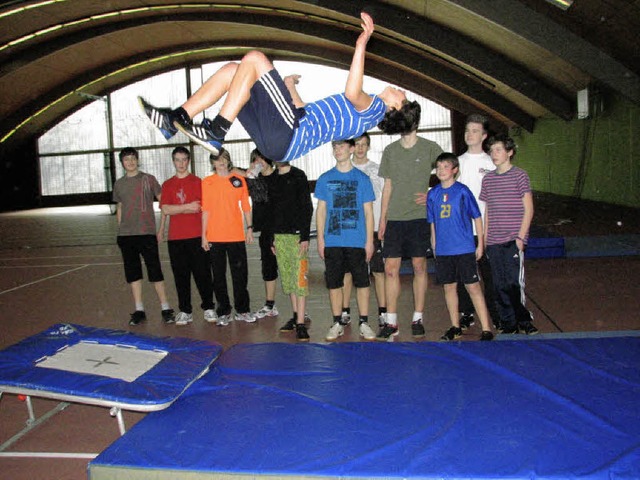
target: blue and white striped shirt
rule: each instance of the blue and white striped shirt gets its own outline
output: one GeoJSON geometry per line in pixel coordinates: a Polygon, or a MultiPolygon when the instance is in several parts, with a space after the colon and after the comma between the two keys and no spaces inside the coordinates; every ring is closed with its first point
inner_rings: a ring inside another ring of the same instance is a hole
{"type": "Polygon", "coordinates": [[[289,148],[282,161],[291,161],[326,143],[333,141],[349,139],[360,136],[366,131],[376,126],[384,117],[386,110],[386,105],[379,97],[372,95],[373,103],[365,110],[359,113],[343,94],[337,94],[315,102],[307,104],[304,108],[305,114],[299,121],[299,126],[294,132],[289,148]]]}

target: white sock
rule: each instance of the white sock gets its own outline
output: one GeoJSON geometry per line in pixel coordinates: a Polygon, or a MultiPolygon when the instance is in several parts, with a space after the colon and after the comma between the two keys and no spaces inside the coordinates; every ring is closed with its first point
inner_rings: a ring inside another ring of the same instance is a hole
{"type": "Polygon", "coordinates": [[[167,303],[162,303],[161,306],[161,310],[166,310],[170,309],[170,305],[167,303]]]}
{"type": "Polygon", "coordinates": [[[387,312],[386,317],[386,323],[391,325],[393,326],[397,326],[397,313],[391,313],[387,312]]]}
{"type": "Polygon", "coordinates": [[[421,312],[414,312],[412,322],[422,321],[423,313],[421,312]]]}
{"type": "Polygon", "coordinates": [[[136,311],[144,311],[144,304],[142,303],[136,303],[135,305],[136,311]]]}

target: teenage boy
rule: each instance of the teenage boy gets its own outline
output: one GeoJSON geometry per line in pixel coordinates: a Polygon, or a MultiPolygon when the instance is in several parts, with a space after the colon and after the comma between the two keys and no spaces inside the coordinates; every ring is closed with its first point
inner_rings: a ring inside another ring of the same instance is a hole
{"type": "MultiPolygon", "coordinates": [[[[485,203],[479,199],[482,182],[485,174],[495,169],[491,157],[483,150],[483,142],[487,139],[489,123],[485,116],[478,114],[472,114],[467,117],[465,123],[464,140],[467,147],[466,152],[458,157],[460,165],[457,181],[467,186],[471,191],[478,204],[481,213],[484,218],[485,203]]],[[[478,262],[479,269],[484,287],[484,298],[494,325],[499,326],[499,316],[496,310],[491,271],[487,256],[483,255],[478,262]]],[[[473,304],[464,285],[459,282],[458,290],[460,317],[460,326],[464,331],[475,323],[473,304]]],[[[474,225],[475,242],[478,242],[478,235],[474,225]]]]}
{"type": "Polygon", "coordinates": [[[326,341],[333,341],[344,334],[345,323],[342,318],[343,292],[342,288],[345,273],[350,272],[355,286],[359,313],[359,333],[367,340],[375,340],[375,334],[368,324],[369,283],[368,262],[373,254],[373,203],[375,196],[371,182],[367,175],[352,165],[351,159],[355,146],[354,140],[332,141],[333,150],[336,166],[319,177],[316,184],[315,193],[318,203],[316,216],[317,228],[317,246],[319,255],[325,262],[325,280],[329,293],[333,322],[326,336],[326,341]]]}
{"type": "Polygon", "coordinates": [[[417,132],[420,121],[420,109],[417,108],[400,139],[388,145],[383,152],[379,174],[385,180],[382,196],[381,214],[378,235],[383,244],[383,254],[385,261],[385,287],[387,303],[386,323],[381,329],[377,338],[382,341],[389,341],[399,333],[397,316],[400,291],[400,267],[403,258],[411,258],[413,269],[413,286],[414,308],[411,327],[412,335],[417,338],[426,336],[423,321],[427,281],[427,253],[429,249],[429,227],[425,220],[424,206],[417,205],[414,198],[417,193],[427,191],[433,163],[442,150],[436,143],[418,136],[417,132]]]}
{"type": "Polygon", "coordinates": [[[247,186],[244,178],[232,172],[233,166],[229,152],[223,148],[218,156],[210,155],[215,174],[202,179],[202,248],[209,252],[213,274],[213,288],[218,304],[216,325],[227,326],[231,319],[231,306],[226,279],[227,261],[231,267],[235,312],[235,320],[255,323],[256,317],[250,313],[250,299],[247,287],[248,277],[248,263],[245,243],[253,243],[253,227],[247,186]]]}
{"type": "MultiPolygon", "coordinates": [[[[373,276],[376,298],[378,306],[378,317],[379,327],[384,326],[386,313],[384,262],[382,254],[382,244],[378,236],[378,228],[380,217],[382,192],[385,181],[378,175],[379,164],[368,159],[371,139],[367,132],[355,139],[355,148],[352,160],[354,166],[369,176],[375,193],[375,200],[373,204],[374,224],[374,252],[369,264],[369,270],[373,276]]],[[[349,305],[352,287],[351,274],[345,274],[343,294],[343,307],[342,318],[345,323],[350,323],[350,310],[349,305]]]]}
{"type": "Polygon", "coordinates": [[[153,206],[154,198],[161,199],[161,187],[155,177],[139,170],[139,156],[136,148],[126,147],[118,155],[126,174],[115,182],[113,190],[113,199],[117,204],[117,214],[118,229],[117,242],[122,254],[126,280],[130,285],[136,309],[130,316],[129,325],[137,325],[146,320],[142,291],[142,268],[140,256],[144,259],[147,270],[148,280],[153,284],[161,306],[161,313],[163,321],[168,324],[175,321],[174,311],[170,308],[167,298],[159,255],[155,218],[153,206]]]}
{"type": "Polygon", "coordinates": [[[162,213],[161,222],[158,232],[158,240],[163,241],[166,219],[170,218],[168,232],[168,250],[179,303],[179,311],[175,320],[176,325],[187,325],[193,321],[193,312],[191,298],[191,278],[192,275],[201,298],[201,307],[204,311],[204,319],[211,323],[216,321],[215,305],[213,301],[212,275],[207,253],[202,249],[201,242],[202,219],[201,208],[202,191],[200,178],[189,171],[190,153],[185,147],[179,146],[172,151],[172,158],[175,170],[175,175],[163,183],[160,205],[162,213]]]}
{"type": "Polygon", "coordinates": [[[400,133],[404,127],[406,111],[411,111],[418,103],[408,103],[404,92],[388,86],[379,95],[370,95],[362,90],[363,84],[366,46],[374,30],[373,20],[367,13],[361,12],[362,32],[357,40],[344,92],[306,105],[295,90],[300,75],[292,75],[282,79],[269,59],[260,51],[251,51],[244,56],[240,63],[228,63],[211,76],[193,96],[177,109],[155,108],[139,97],[140,103],[146,115],[168,140],[179,130],[192,140],[215,154],[222,148],[228,130],[237,118],[263,154],[275,161],[291,161],[330,141],[357,137],[386,119],[384,132],[388,134],[400,133]],[[204,119],[199,126],[191,123],[194,117],[213,105],[226,94],[226,97],[218,115],[212,120],[204,119]]]}
{"type": "Polygon", "coordinates": [[[446,303],[452,325],[440,339],[448,342],[461,336],[462,332],[458,310],[457,284],[461,283],[465,286],[482,325],[482,332],[480,340],[493,340],[493,335],[489,323],[489,316],[480,284],[477,262],[483,255],[484,245],[482,233],[482,219],[479,207],[470,189],[454,179],[459,169],[458,158],[451,153],[443,153],[436,158],[436,175],[441,182],[429,191],[427,199],[427,220],[431,225],[431,245],[435,256],[437,281],[443,285],[446,303]],[[472,222],[475,226],[479,240],[476,247],[473,233],[472,222]]]}
{"type": "Polygon", "coordinates": [[[491,267],[502,333],[524,333],[529,335],[538,333],[538,329],[533,325],[531,312],[525,307],[524,252],[534,211],[533,199],[528,175],[525,171],[513,165],[512,160],[516,152],[515,141],[503,134],[490,138],[487,142],[489,152],[496,169],[486,174],[483,180],[479,199],[486,202],[486,207],[484,224],[486,243],[486,252],[491,267]]]}
{"type": "Polygon", "coordinates": [[[305,323],[306,317],[306,298],[309,294],[308,277],[308,255],[310,236],[310,227],[313,211],[308,180],[304,172],[286,162],[278,162],[272,190],[270,190],[272,210],[271,221],[271,229],[273,233],[273,247],[279,268],[283,292],[289,295],[292,307],[293,316],[280,328],[280,332],[288,332],[295,331],[297,341],[309,341],[309,336],[305,323]]]}

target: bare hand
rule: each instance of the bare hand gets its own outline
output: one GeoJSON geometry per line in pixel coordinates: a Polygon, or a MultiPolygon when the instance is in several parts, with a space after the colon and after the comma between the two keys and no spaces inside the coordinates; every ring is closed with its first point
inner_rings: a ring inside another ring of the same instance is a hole
{"type": "Polygon", "coordinates": [[[288,87],[290,86],[299,84],[300,78],[301,80],[301,75],[297,74],[287,75],[283,80],[286,86],[288,87]]]}
{"type": "Polygon", "coordinates": [[[414,194],[415,196],[415,203],[418,205],[426,205],[427,201],[427,193],[420,192],[414,194]]]}

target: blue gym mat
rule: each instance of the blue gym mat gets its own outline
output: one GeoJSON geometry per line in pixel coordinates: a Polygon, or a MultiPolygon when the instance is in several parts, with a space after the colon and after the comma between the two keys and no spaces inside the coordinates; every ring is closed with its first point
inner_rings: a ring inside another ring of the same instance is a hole
{"type": "Polygon", "coordinates": [[[90,479],[258,478],[471,479],[640,479],[640,337],[607,337],[488,342],[415,343],[263,344],[237,345],[224,353],[209,372],[166,409],[148,415],[89,464],[90,479]]]}

